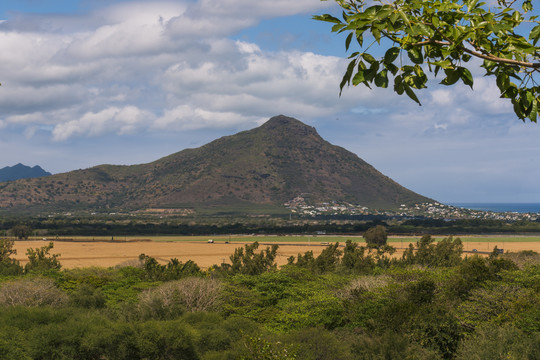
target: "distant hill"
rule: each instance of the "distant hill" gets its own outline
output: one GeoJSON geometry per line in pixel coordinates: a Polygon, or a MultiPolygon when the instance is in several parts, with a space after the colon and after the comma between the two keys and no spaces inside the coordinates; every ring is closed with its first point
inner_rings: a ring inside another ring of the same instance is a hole
{"type": "Polygon", "coordinates": [[[19,163],[18,164],[10,167],[5,167],[0,170],[0,182],[17,180],[22,179],[42,177],[51,175],[52,174],[44,170],[39,166],[30,167],[19,163]]]}
{"type": "Polygon", "coordinates": [[[275,116],[258,128],[221,138],[199,148],[184,150],[150,163],[130,166],[103,165],[37,179],[30,179],[0,184],[0,208],[38,207],[47,209],[100,208],[146,209],[151,208],[200,208],[225,209],[280,208],[286,202],[300,195],[311,202],[340,201],[374,208],[395,209],[401,204],[410,204],[431,201],[403,187],[381,173],[354,154],[340,147],[332,145],[320,137],[314,128],[290,117],[275,116]]]}

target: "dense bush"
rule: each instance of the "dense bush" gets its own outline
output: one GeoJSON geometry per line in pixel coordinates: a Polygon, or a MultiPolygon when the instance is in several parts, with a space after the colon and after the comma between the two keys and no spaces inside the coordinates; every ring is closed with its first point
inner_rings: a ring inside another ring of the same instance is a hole
{"type": "MultiPolygon", "coordinates": [[[[348,240],[343,248],[336,244],[330,245],[316,258],[311,251],[300,255],[278,270],[276,265],[277,247],[257,252],[257,246],[242,247],[233,258],[235,266],[217,266],[205,271],[192,262],[182,263],[174,259],[163,265],[145,255],[133,266],[63,270],[37,267],[40,277],[30,273],[0,277],[0,358],[13,359],[190,359],[219,360],[242,359],[318,359],[322,360],[379,359],[535,359],[540,350],[540,265],[535,254],[493,254],[487,258],[475,256],[457,260],[460,242],[452,237],[437,243],[426,237],[402,259],[391,259],[385,247],[368,249],[348,240]]],[[[4,245],[4,260],[10,261],[9,243],[4,245]]]]}
{"type": "Polygon", "coordinates": [[[531,335],[525,333],[511,324],[505,324],[498,326],[493,326],[493,324],[487,324],[478,328],[461,343],[456,353],[455,360],[481,360],[485,359],[496,360],[516,359],[531,360],[535,360],[539,358],[540,350],[540,334],[536,333],[531,335]]]}

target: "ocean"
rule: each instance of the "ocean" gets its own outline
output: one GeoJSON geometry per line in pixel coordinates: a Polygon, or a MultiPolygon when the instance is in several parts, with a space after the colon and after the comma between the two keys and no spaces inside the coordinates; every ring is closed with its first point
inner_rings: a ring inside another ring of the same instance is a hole
{"type": "Polygon", "coordinates": [[[478,210],[498,212],[505,212],[528,213],[540,213],[540,203],[450,203],[447,205],[474,210],[478,210]]]}

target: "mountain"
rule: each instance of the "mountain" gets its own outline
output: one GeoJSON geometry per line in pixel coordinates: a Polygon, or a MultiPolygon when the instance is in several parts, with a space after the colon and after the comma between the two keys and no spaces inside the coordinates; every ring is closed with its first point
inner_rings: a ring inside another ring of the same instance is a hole
{"type": "Polygon", "coordinates": [[[52,174],[44,170],[39,166],[30,167],[19,163],[11,167],[5,167],[0,170],[0,182],[18,180],[18,179],[35,178],[39,177],[48,176],[52,174]]]}
{"type": "Polygon", "coordinates": [[[37,179],[30,179],[0,184],[0,208],[37,207],[47,209],[98,208],[148,209],[153,208],[227,208],[278,207],[300,195],[312,202],[342,201],[374,208],[396,208],[401,204],[410,204],[431,201],[403,187],[381,173],[354,154],[340,147],[332,145],[320,137],[315,129],[295,119],[281,115],[272,118],[260,127],[221,138],[195,149],[187,149],[150,163],[130,166],[103,165],[37,179]]]}

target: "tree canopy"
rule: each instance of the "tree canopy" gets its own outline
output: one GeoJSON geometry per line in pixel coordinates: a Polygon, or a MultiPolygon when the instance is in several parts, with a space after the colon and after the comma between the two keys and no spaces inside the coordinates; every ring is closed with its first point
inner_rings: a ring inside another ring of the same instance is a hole
{"type": "Polygon", "coordinates": [[[540,107],[540,87],[537,81],[540,67],[540,49],[537,45],[540,38],[540,23],[534,13],[532,0],[498,0],[496,4],[489,5],[478,0],[334,0],[343,9],[342,20],[329,14],[314,16],[314,19],[333,23],[332,32],[348,34],[345,41],[345,49],[360,48],[349,55],[350,62],[340,85],[341,90],[348,84],[387,88],[392,77],[394,91],[400,95],[404,93],[420,105],[415,89],[427,88],[428,76],[442,75],[441,85],[453,85],[461,81],[472,88],[474,81],[470,68],[475,67],[473,59],[478,59],[484,75],[495,77],[500,96],[511,100],[516,115],[521,119],[536,122],[540,107]],[[375,50],[382,46],[384,55],[377,58],[375,50]]]}

